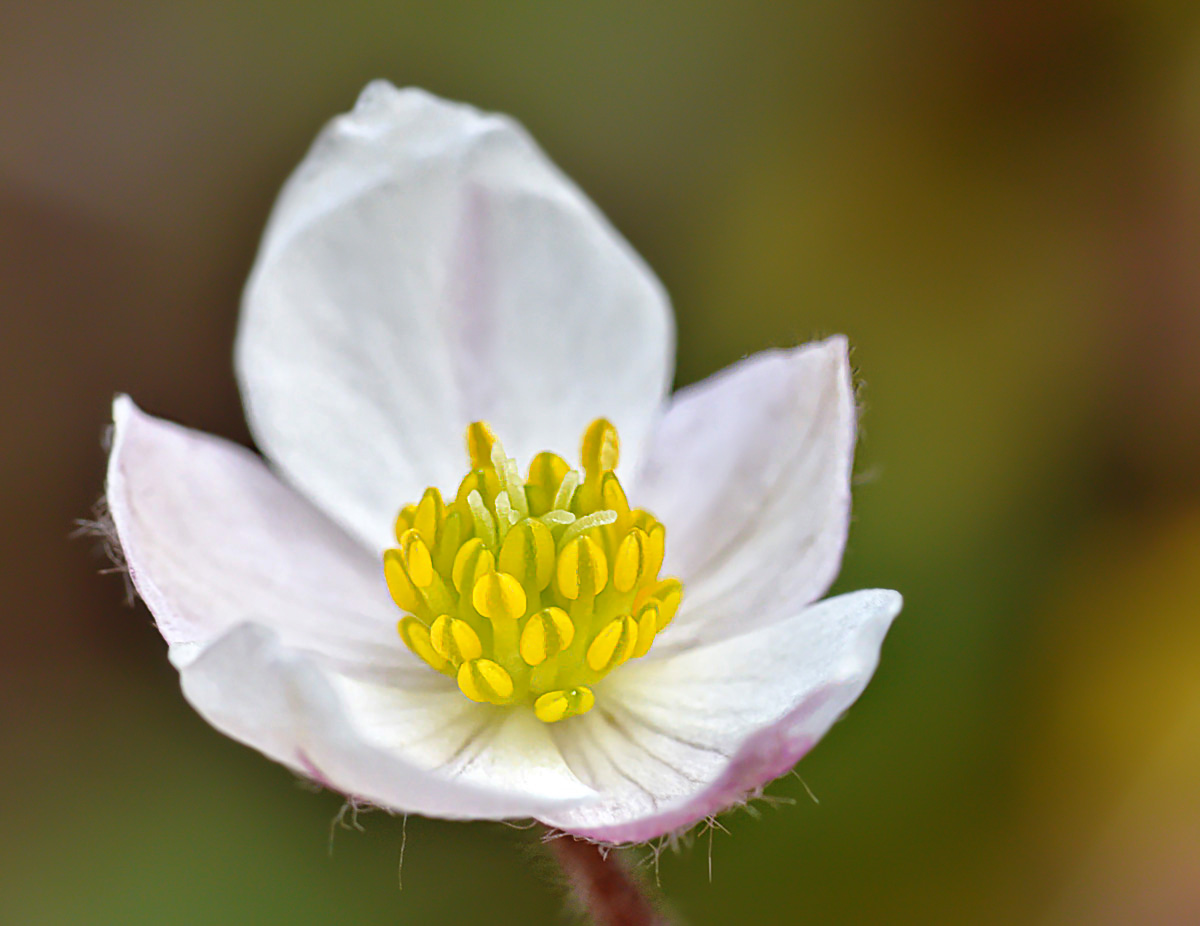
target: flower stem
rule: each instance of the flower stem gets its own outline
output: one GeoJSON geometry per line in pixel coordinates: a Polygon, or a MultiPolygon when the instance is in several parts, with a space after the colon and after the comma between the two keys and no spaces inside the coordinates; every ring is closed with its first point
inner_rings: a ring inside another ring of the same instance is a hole
{"type": "Polygon", "coordinates": [[[659,911],[638,882],[615,855],[591,843],[564,835],[549,841],[549,847],[563,870],[578,901],[597,926],[669,926],[670,921],[659,911]]]}

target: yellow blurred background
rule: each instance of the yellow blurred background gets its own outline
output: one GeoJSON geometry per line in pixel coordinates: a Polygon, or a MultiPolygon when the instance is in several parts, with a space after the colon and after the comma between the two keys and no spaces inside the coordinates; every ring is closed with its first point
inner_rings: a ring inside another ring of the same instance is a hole
{"type": "Polygon", "coordinates": [[[271,199],[319,127],[378,75],[517,116],[647,258],[672,293],[679,322],[678,384],[692,382],[752,351],[840,331],[851,336],[864,402],[853,530],[838,590],[894,586],[907,597],[872,687],[799,770],[819,804],[791,777],[768,792],[796,804],[724,817],[726,830],[660,860],[662,889],[692,923],[1198,923],[1200,914],[1200,7],[1193,2],[981,0],[977,2],[409,3],[372,0],[228,3],[0,3],[0,575],[0,921],[7,923],[553,923],[563,905],[530,831],[409,819],[401,890],[396,886],[402,822],[374,813],[326,847],[340,798],[301,789],[289,773],[215,733],[186,706],[146,610],[128,606],[94,541],[67,538],[101,493],[110,397],[127,390],[149,411],[248,443],[229,361],[238,300],[271,199]]]}

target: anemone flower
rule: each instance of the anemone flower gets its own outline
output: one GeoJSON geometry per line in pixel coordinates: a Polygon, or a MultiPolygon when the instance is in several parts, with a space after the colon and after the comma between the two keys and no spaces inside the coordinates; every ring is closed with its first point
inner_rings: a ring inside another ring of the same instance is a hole
{"type": "Polygon", "coordinates": [[[279,197],[244,295],[235,355],[247,418],[264,458],[227,441],[149,416],[126,397],[116,399],[106,499],[131,578],[167,643],[187,700],[211,725],[298,773],[358,800],[400,812],[455,819],[534,818],[565,832],[608,843],[648,840],[724,810],[791,768],[864,690],[901,597],[872,589],[818,601],[837,573],[847,533],[856,412],[844,338],[758,354],[671,396],[674,338],[671,311],[661,284],[594,206],[512,120],[378,81],[323,131],[279,197]]]}

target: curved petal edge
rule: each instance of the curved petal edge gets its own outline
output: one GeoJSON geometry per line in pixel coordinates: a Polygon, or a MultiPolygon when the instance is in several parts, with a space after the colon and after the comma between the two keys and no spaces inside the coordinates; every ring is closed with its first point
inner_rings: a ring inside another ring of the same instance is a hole
{"type": "Polygon", "coordinates": [[[106,500],[132,581],[169,645],[204,645],[239,622],[254,621],[274,628],[287,644],[321,655],[332,664],[368,667],[392,677],[430,674],[396,638],[394,607],[385,587],[379,562],[367,550],[271,472],[262,458],[235,443],[143,413],[127,395],[114,399],[112,442],[106,480],[106,500]]]}
{"type": "Polygon", "coordinates": [[[653,437],[649,452],[630,497],[656,514],[668,528],[665,569],[683,580],[686,591],[678,617],[656,645],[652,659],[780,620],[823,595],[837,574],[848,534],[851,501],[850,482],[856,435],[856,411],[846,338],[836,336],[792,349],[759,352],[676,394],[653,437]]]}
{"type": "Polygon", "coordinates": [[[452,492],[462,474],[462,433],[473,420],[487,420],[513,457],[524,462],[545,449],[570,454],[590,420],[607,416],[621,430],[626,469],[632,468],[670,387],[675,330],[665,289],[629,244],[514,120],[378,81],[366,87],[352,111],[329,122],[279,195],[243,297],[234,361],[250,426],[263,453],[326,513],[371,546],[386,547],[396,512],[430,485],[452,492]]]}
{"type": "MultiPolygon", "coordinates": [[[[730,748],[726,758],[707,780],[689,793],[669,800],[651,800],[648,811],[643,801],[636,813],[626,813],[619,804],[609,803],[599,817],[588,803],[539,817],[544,822],[572,835],[610,844],[643,842],[685,828],[756,796],[764,785],[790,770],[809,751],[863,692],[876,668],[883,639],[903,604],[899,593],[888,590],[866,590],[822,601],[789,621],[675,657],[692,662],[696,668],[720,663],[724,649],[733,663],[753,652],[766,653],[780,646],[779,633],[821,608],[830,613],[840,610],[852,632],[837,653],[825,653],[809,671],[822,678],[821,683],[791,697],[792,704],[768,722],[744,733],[730,748]]],[[[695,719],[693,730],[702,730],[705,719],[695,719]]],[[[720,736],[700,745],[708,748],[722,740],[720,736]]],[[[706,706],[699,714],[713,712],[706,706]]],[[[656,670],[647,665],[646,675],[656,670]]]]}

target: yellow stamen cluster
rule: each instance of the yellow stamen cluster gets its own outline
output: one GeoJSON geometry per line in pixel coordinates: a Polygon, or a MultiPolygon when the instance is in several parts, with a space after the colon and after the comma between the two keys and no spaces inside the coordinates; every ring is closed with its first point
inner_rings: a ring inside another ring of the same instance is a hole
{"type": "Polygon", "coordinates": [[[676,578],[658,578],[664,555],[665,529],[650,513],[630,507],[615,473],[620,448],[616,428],[600,418],[587,427],[582,443],[582,475],[554,453],[542,452],[533,459],[524,478],[485,422],[472,423],[465,436],[471,468],[449,504],[435,487],[401,511],[394,526],[398,546],[384,553],[384,575],[394,601],[408,614],[398,624],[403,642],[433,669],[454,677],[468,699],[500,705],[528,703],[538,718],[549,723],[588,712],[596,701],[591,686],[628,659],[644,656],[679,607],[683,587],[676,578]]]}

